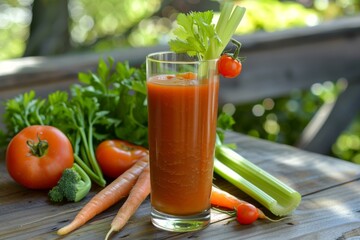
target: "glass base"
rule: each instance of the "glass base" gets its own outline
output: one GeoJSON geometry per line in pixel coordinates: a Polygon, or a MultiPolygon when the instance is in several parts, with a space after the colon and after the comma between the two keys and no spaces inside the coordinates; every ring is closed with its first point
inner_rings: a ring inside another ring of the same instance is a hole
{"type": "Polygon", "coordinates": [[[200,230],[208,226],[210,222],[210,209],[207,210],[199,214],[187,216],[176,216],[163,213],[156,210],[152,207],[151,214],[151,221],[154,226],[160,229],[173,232],[188,232],[200,230]]]}

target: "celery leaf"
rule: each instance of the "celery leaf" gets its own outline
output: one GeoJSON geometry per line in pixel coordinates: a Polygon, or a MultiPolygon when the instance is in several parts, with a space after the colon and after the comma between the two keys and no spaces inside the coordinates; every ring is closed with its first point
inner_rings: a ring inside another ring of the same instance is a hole
{"type": "Polygon", "coordinates": [[[205,55],[209,48],[209,42],[214,40],[220,42],[220,39],[217,35],[215,29],[215,25],[211,23],[214,15],[212,11],[207,11],[205,12],[191,12],[188,14],[184,14],[182,13],[178,15],[177,20],[178,27],[174,29],[173,34],[177,37],[169,41],[169,45],[171,50],[178,53],[186,53],[190,56],[194,56],[197,55],[199,59],[203,59],[205,55]]]}

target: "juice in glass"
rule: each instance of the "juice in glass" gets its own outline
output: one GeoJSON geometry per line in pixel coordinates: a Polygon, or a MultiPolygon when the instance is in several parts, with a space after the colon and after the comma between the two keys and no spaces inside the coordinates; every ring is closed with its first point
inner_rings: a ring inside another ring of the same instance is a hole
{"type": "Polygon", "coordinates": [[[149,123],[149,148],[150,156],[152,220],[153,224],[162,229],[181,232],[198,230],[208,225],[210,218],[210,200],[213,172],[213,162],[216,133],[216,127],[218,100],[219,79],[216,67],[216,60],[200,62],[175,53],[165,52],[167,53],[157,53],[147,57],[147,80],[149,123]]]}

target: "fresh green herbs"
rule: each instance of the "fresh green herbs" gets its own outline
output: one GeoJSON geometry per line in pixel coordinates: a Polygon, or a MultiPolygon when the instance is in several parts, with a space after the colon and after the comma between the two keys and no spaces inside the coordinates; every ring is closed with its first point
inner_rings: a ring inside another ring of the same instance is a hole
{"type": "Polygon", "coordinates": [[[245,8],[234,5],[231,1],[225,2],[221,11],[219,19],[216,25],[213,22],[213,11],[199,12],[192,12],[188,14],[178,14],[177,21],[178,26],[173,32],[176,37],[175,39],[169,41],[169,45],[171,50],[178,53],[186,53],[190,56],[196,56],[201,60],[217,59],[222,53],[238,26],[245,12],[245,8]]]}
{"type": "Polygon", "coordinates": [[[183,53],[186,52],[189,56],[193,56],[198,55],[199,59],[204,59],[206,54],[209,49],[209,41],[215,41],[219,46],[221,41],[215,31],[215,26],[212,22],[213,16],[213,11],[207,11],[205,12],[191,12],[190,14],[186,14],[180,13],[177,18],[177,24],[180,26],[173,31],[173,32],[177,39],[169,41],[170,48],[174,51],[183,53]]]}
{"type": "Polygon", "coordinates": [[[144,67],[138,68],[132,68],[126,63],[119,62],[115,65],[113,60],[109,57],[108,64],[104,60],[99,61],[97,72],[79,73],[80,84],[76,84],[70,87],[69,91],[58,91],[51,93],[45,98],[37,97],[34,91],[27,92],[7,101],[5,105],[4,123],[7,131],[2,138],[8,141],[17,133],[24,128],[31,125],[50,125],[58,128],[66,134],[73,145],[75,162],[87,173],[91,180],[101,186],[105,186],[106,183],[95,157],[94,148],[101,140],[115,138],[122,139],[147,147],[147,115],[146,92],[146,79],[144,67]]]}

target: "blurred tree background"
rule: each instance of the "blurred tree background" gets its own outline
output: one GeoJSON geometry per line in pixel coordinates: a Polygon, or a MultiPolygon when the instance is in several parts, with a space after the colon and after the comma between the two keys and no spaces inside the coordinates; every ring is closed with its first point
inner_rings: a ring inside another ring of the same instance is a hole
{"type": "MultiPolygon", "coordinates": [[[[0,60],[29,56],[66,54],[84,51],[102,51],[116,48],[135,47],[141,47],[159,44],[166,44],[170,36],[169,32],[178,13],[183,12],[213,9],[216,13],[219,9],[218,1],[204,0],[109,0],[102,1],[85,0],[0,0],[0,60]]],[[[291,145],[295,144],[302,131],[311,118],[322,105],[335,100],[344,87],[340,78],[321,84],[315,84],[307,91],[294,91],[290,95],[275,99],[266,98],[261,101],[235,107],[234,118],[237,120],[233,130],[257,137],[291,145]]],[[[256,31],[276,31],[296,27],[313,26],[325,21],[360,13],[360,0],[238,0],[239,4],[247,8],[247,12],[236,34],[250,34],[256,31]]],[[[360,164],[360,116],[341,136],[333,146],[332,154],[337,157],[360,164]]]]}

